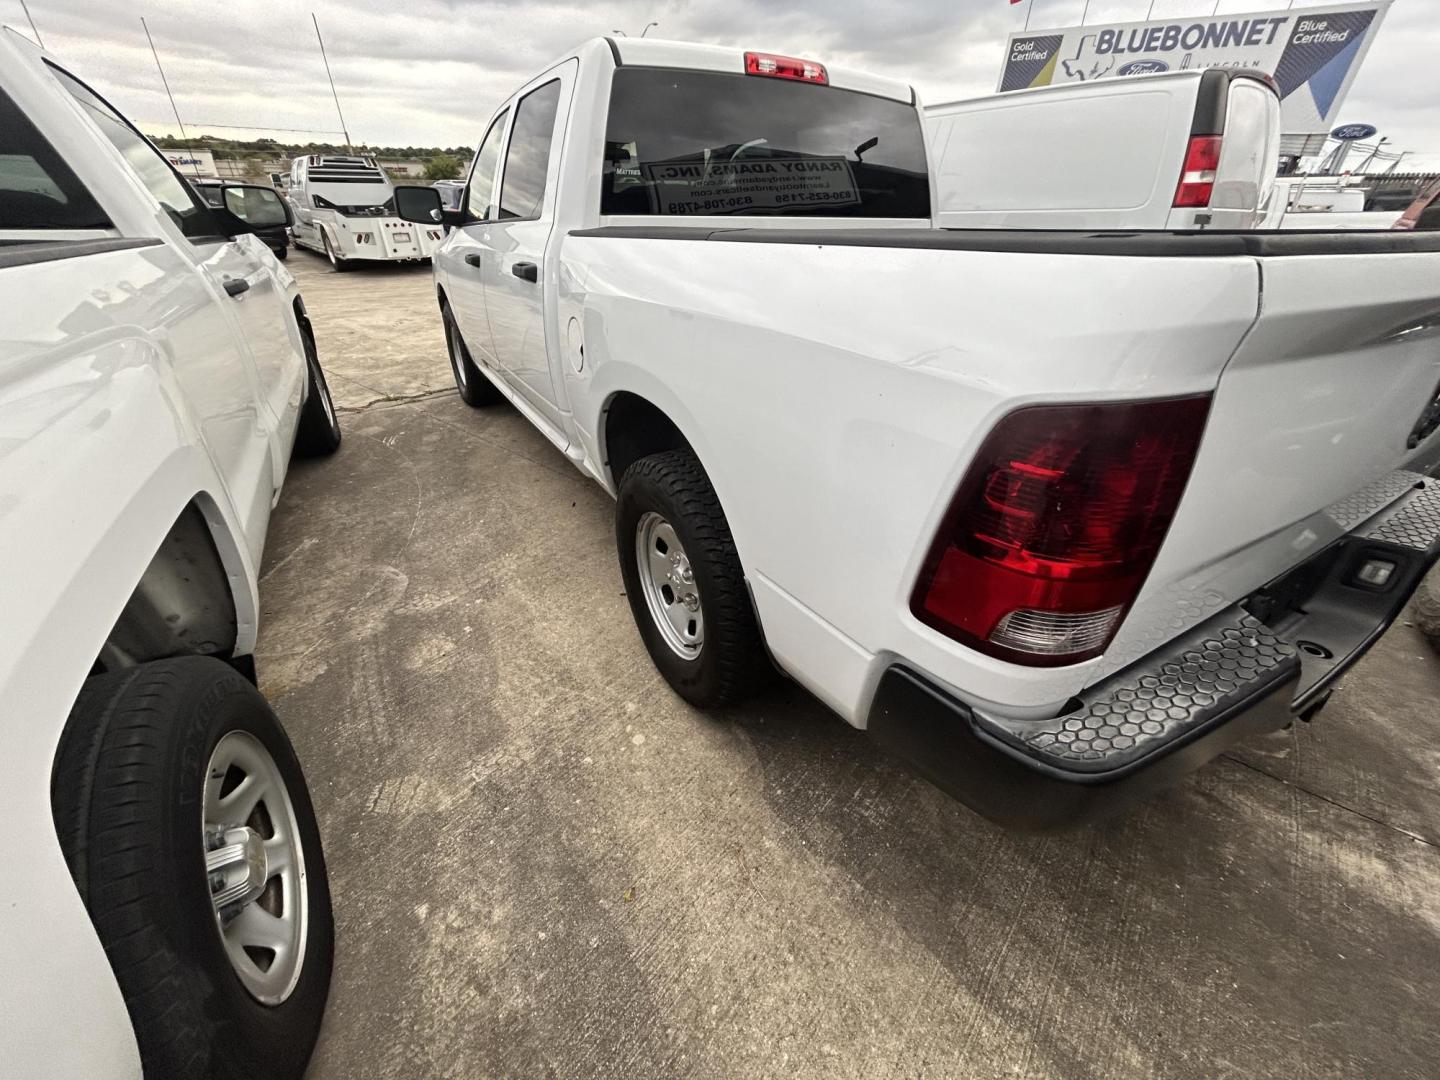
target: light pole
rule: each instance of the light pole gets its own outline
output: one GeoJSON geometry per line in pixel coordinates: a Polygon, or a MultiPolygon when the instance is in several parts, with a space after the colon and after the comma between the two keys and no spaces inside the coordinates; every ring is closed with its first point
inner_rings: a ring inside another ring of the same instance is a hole
{"type": "Polygon", "coordinates": [[[651,21],[647,24],[640,35],[641,38],[645,37],[648,32],[648,29],[659,26],[658,22],[651,21]]]}

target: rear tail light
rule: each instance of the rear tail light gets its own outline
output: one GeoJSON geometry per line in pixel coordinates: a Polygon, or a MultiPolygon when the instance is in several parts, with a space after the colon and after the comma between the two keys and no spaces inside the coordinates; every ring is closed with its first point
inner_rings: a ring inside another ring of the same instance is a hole
{"type": "Polygon", "coordinates": [[[1027,407],[1005,416],[983,443],[943,521],[911,599],[911,610],[920,621],[988,655],[1038,667],[1074,663],[1103,653],[1148,574],[1175,513],[1193,464],[1210,405],[1209,395],[1149,402],[1027,407]]]}
{"type": "Polygon", "coordinates": [[[1208,207],[1212,196],[1221,150],[1221,137],[1213,135],[1191,136],[1188,145],[1181,178],[1177,187],[1173,204],[1174,208],[1199,207],[1208,207]]]}
{"type": "Polygon", "coordinates": [[[825,67],[817,62],[796,58],[763,53],[747,52],[745,56],[745,69],[747,74],[765,76],[828,85],[828,77],[825,67]]]}

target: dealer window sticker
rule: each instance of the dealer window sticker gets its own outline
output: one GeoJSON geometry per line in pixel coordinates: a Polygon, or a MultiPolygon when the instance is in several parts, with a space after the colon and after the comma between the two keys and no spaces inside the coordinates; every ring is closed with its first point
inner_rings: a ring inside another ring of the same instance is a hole
{"type": "Polygon", "coordinates": [[[719,161],[679,160],[643,164],[654,213],[676,215],[742,213],[749,211],[823,206],[842,207],[858,205],[862,200],[849,162],[842,156],[793,158],[778,157],[744,161],[719,161]]]}

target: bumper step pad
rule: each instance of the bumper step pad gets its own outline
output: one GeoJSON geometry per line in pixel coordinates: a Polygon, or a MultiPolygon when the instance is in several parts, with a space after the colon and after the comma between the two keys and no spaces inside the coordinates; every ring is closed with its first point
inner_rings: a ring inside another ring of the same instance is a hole
{"type": "Polygon", "coordinates": [[[982,724],[1005,741],[1051,765],[1069,772],[1104,772],[1125,767],[1265,695],[1298,673],[1300,659],[1294,646],[1278,638],[1252,616],[1232,609],[1214,618],[1170,645],[1166,659],[1141,674],[1123,673],[1091,690],[1080,707],[1041,725],[1006,723],[985,717],[982,724]]]}
{"type": "Polygon", "coordinates": [[[1366,539],[1377,542],[1394,544],[1418,551],[1427,551],[1440,535],[1440,484],[1432,481],[1418,491],[1394,514],[1386,517],[1369,529],[1361,532],[1366,539]]]}

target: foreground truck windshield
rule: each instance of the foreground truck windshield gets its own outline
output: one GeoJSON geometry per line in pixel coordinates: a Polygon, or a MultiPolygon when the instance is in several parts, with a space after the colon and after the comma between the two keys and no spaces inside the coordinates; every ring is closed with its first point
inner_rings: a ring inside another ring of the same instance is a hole
{"type": "Polygon", "coordinates": [[[757,214],[900,218],[929,218],[930,200],[923,132],[916,109],[909,104],[855,91],[741,74],[625,66],[614,73],[607,132],[600,213],[611,215],[757,214]]]}

